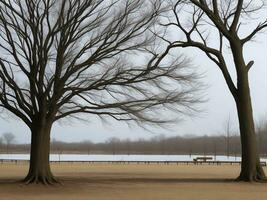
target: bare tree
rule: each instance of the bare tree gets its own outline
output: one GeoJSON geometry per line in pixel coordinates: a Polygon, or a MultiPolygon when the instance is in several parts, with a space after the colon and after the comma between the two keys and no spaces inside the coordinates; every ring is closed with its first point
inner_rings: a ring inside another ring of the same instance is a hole
{"type": "Polygon", "coordinates": [[[174,113],[185,113],[192,103],[196,102],[193,93],[197,89],[193,83],[194,75],[186,70],[187,60],[182,57],[173,60],[168,54],[170,47],[163,51],[153,32],[163,8],[159,0],[154,1],[144,0],[125,0],[109,1],[98,0],[94,1],[72,0],[30,0],[26,1],[8,0],[0,0],[0,97],[1,106],[25,122],[31,131],[31,151],[29,172],[25,179],[25,183],[52,183],[57,181],[53,176],[50,169],[49,160],[50,131],[54,122],[67,117],[73,117],[77,119],[86,119],[85,114],[95,115],[102,119],[107,117],[122,121],[132,121],[139,124],[144,123],[160,125],[175,119],[171,113],[169,118],[162,116],[162,112],[168,110],[174,113]]]}
{"type": "Polygon", "coordinates": [[[171,0],[172,7],[171,10],[172,15],[164,25],[172,30],[177,30],[178,34],[184,34],[178,39],[166,39],[171,47],[178,47],[185,48],[189,47],[198,49],[207,55],[207,57],[216,64],[221,71],[229,89],[235,101],[239,119],[239,123],[242,147],[242,160],[241,173],[237,180],[244,181],[260,181],[265,179],[265,175],[260,162],[255,132],[249,84],[249,71],[254,64],[253,60],[247,62],[244,55],[245,45],[253,39],[256,35],[267,27],[267,20],[259,22],[259,12],[263,9],[265,1],[239,0],[171,0]],[[235,74],[230,71],[231,66],[234,66],[235,74]],[[249,23],[254,20],[254,24],[249,23]],[[234,81],[235,77],[237,77],[237,81],[234,81]]]}
{"type": "Polygon", "coordinates": [[[2,151],[3,145],[3,137],[0,137],[0,153],[2,151]]]}
{"type": "Polygon", "coordinates": [[[120,139],[119,139],[115,137],[111,137],[113,138],[109,138],[106,142],[108,144],[110,151],[113,155],[117,154],[116,149],[117,151],[116,147],[118,143],[119,144],[121,142],[120,139]]]}
{"type": "Polygon", "coordinates": [[[226,152],[227,157],[229,158],[230,154],[230,137],[231,127],[230,114],[227,120],[224,125],[225,129],[224,127],[225,134],[226,152]]]}
{"type": "Polygon", "coordinates": [[[266,142],[266,138],[267,124],[265,119],[263,119],[259,121],[258,122],[256,126],[257,133],[257,137],[259,145],[259,154],[264,157],[265,155],[263,154],[265,145],[264,145],[266,142]]]}
{"type": "Polygon", "coordinates": [[[9,153],[9,147],[12,142],[14,142],[15,138],[15,135],[11,133],[4,133],[3,136],[3,140],[5,141],[6,145],[6,153],[9,153]]]}

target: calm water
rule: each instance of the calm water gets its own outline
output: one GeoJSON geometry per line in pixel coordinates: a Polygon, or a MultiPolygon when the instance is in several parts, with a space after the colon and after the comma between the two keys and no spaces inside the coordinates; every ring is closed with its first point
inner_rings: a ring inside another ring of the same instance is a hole
{"type": "MultiPolygon", "coordinates": [[[[92,155],[72,154],[51,154],[50,156],[50,160],[53,161],[191,161],[195,158],[200,156],[202,155],[191,155],[193,156],[185,155],[92,155]]],[[[29,154],[0,154],[0,159],[6,159],[25,160],[29,160],[30,157],[29,154]]],[[[240,157],[236,157],[230,156],[231,157],[223,156],[208,156],[213,158],[213,160],[220,161],[240,161],[241,159],[240,157]]],[[[261,161],[263,161],[267,162],[267,161],[266,157],[265,159],[261,159],[261,161]]]]}

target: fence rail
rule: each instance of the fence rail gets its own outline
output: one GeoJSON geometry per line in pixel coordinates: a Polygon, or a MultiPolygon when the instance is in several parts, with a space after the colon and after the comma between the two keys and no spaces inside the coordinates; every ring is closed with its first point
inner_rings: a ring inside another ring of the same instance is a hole
{"type": "MultiPolygon", "coordinates": [[[[203,164],[212,165],[220,165],[225,164],[234,165],[239,164],[240,166],[241,162],[239,161],[67,161],[61,160],[63,161],[49,161],[52,163],[86,163],[90,164],[99,163],[120,164],[167,164],[165,165],[172,164],[177,164],[175,165],[183,164],[188,165],[192,164],[197,165],[205,165],[203,164]]],[[[17,163],[15,164],[22,162],[29,162],[29,160],[25,160],[7,159],[0,159],[0,162],[1,164],[6,163],[17,163]]],[[[267,166],[266,162],[261,162],[261,165],[265,167],[267,166]]]]}

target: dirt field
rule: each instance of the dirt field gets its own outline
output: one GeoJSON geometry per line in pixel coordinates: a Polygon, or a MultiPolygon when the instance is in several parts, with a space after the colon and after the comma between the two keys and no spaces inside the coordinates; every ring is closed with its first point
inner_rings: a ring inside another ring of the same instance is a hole
{"type": "Polygon", "coordinates": [[[34,185],[26,186],[17,182],[26,174],[28,165],[24,164],[0,164],[0,200],[98,200],[179,200],[238,200],[263,200],[267,199],[267,184],[260,184],[238,183],[233,182],[233,178],[237,176],[239,170],[239,166],[212,166],[206,165],[202,166],[184,165],[153,165],[93,164],[52,164],[53,173],[62,180],[63,185],[50,186],[34,185]]]}

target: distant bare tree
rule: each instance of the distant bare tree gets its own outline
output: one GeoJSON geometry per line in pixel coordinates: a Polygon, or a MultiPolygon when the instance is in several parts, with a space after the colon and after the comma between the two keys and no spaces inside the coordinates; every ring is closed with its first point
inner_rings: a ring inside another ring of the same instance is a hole
{"type": "Polygon", "coordinates": [[[9,153],[9,147],[12,142],[14,142],[15,138],[15,135],[11,133],[4,133],[3,136],[3,140],[5,141],[6,145],[6,153],[9,153]]]}
{"type": "Polygon", "coordinates": [[[131,150],[131,141],[128,137],[124,142],[125,143],[126,151],[127,155],[129,155],[131,150]]]}
{"type": "Polygon", "coordinates": [[[190,48],[195,48],[201,51],[213,62],[218,66],[235,101],[239,119],[239,124],[242,147],[242,158],[241,173],[237,180],[244,181],[261,181],[266,179],[265,174],[260,163],[258,151],[258,147],[256,139],[251,99],[249,83],[249,71],[254,64],[254,60],[246,61],[244,54],[246,44],[254,39],[257,34],[267,28],[267,20],[265,19],[261,22],[259,22],[260,11],[264,11],[266,1],[262,0],[257,1],[247,0],[183,0],[171,0],[166,2],[171,2],[171,17],[168,18],[169,21],[163,24],[165,27],[169,27],[172,32],[176,30],[178,37],[174,38],[165,38],[171,47],[190,48]],[[233,66],[236,73],[234,76],[229,69],[233,66]],[[255,24],[249,23],[254,20],[255,24]],[[235,81],[235,76],[238,79],[235,81]]]}
{"type": "MultiPolygon", "coordinates": [[[[102,0],[91,1],[77,0],[30,0],[26,1],[16,0],[0,0],[0,106],[4,108],[25,122],[31,131],[31,151],[29,172],[25,179],[25,183],[41,183],[48,184],[56,181],[51,172],[49,162],[50,131],[54,122],[67,117],[73,117],[77,119],[85,119],[84,114],[90,114],[102,118],[107,117],[122,121],[132,121],[139,124],[144,123],[160,125],[175,119],[162,115],[163,111],[169,110],[176,113],[183,113],[196,102],[193,93],[197,89],[193,83],[194,74],[188,72],[185,68],[188,64],[184,58],[175,59],[171,61],[168,52],[172,47],[162,45],[156,40],[154,30],[158,31],[157,22],[163,7],[160,0],[118,0],[114,1],[102,0]]],[[[171,114],[167,116],[175,116],[171,114]]]]}
{"type": "Polygon", "coordinates": [[[110,151],[114,156],[116,153],[116,148],[117,144],[121,143],[120,142],[120,139],[115,137],[111,137],[113,138],[109,138],[106,142],[106,144],[110,145],[109,146],[110,151]]]}
{"type": "Polygon", "coordinates": [[[257,134],[259,146],[259,151],[260,155],[263,154],[264,150],[265,144],[267,133],[267,123],[266,119],[263,119],[259,121],[256,127],[257,129],[257,134]]]}
{"type": "Polygon", "coordinates": [[[0,137],[0,153],[2,151],[3,145],[3,137],[0,137]]]}
{"type": "Polygon", "coordinates": [[[85,145],[87,148],[87,154],[89,155],[90,154],[93,143],[93,142],[89,140],[85,140],[82,142],[84,146],[85,145]]]}
{"type": "Polygon", "coordinates": [[[226,148],[226,154],[228,158],[230,155],[230,138],[231,134],[230,136],[231,130],[231,125],[230,116],[229,116],[224,125],[225,136],[225,140],[226,146],[225,144],[226,148]]]}

